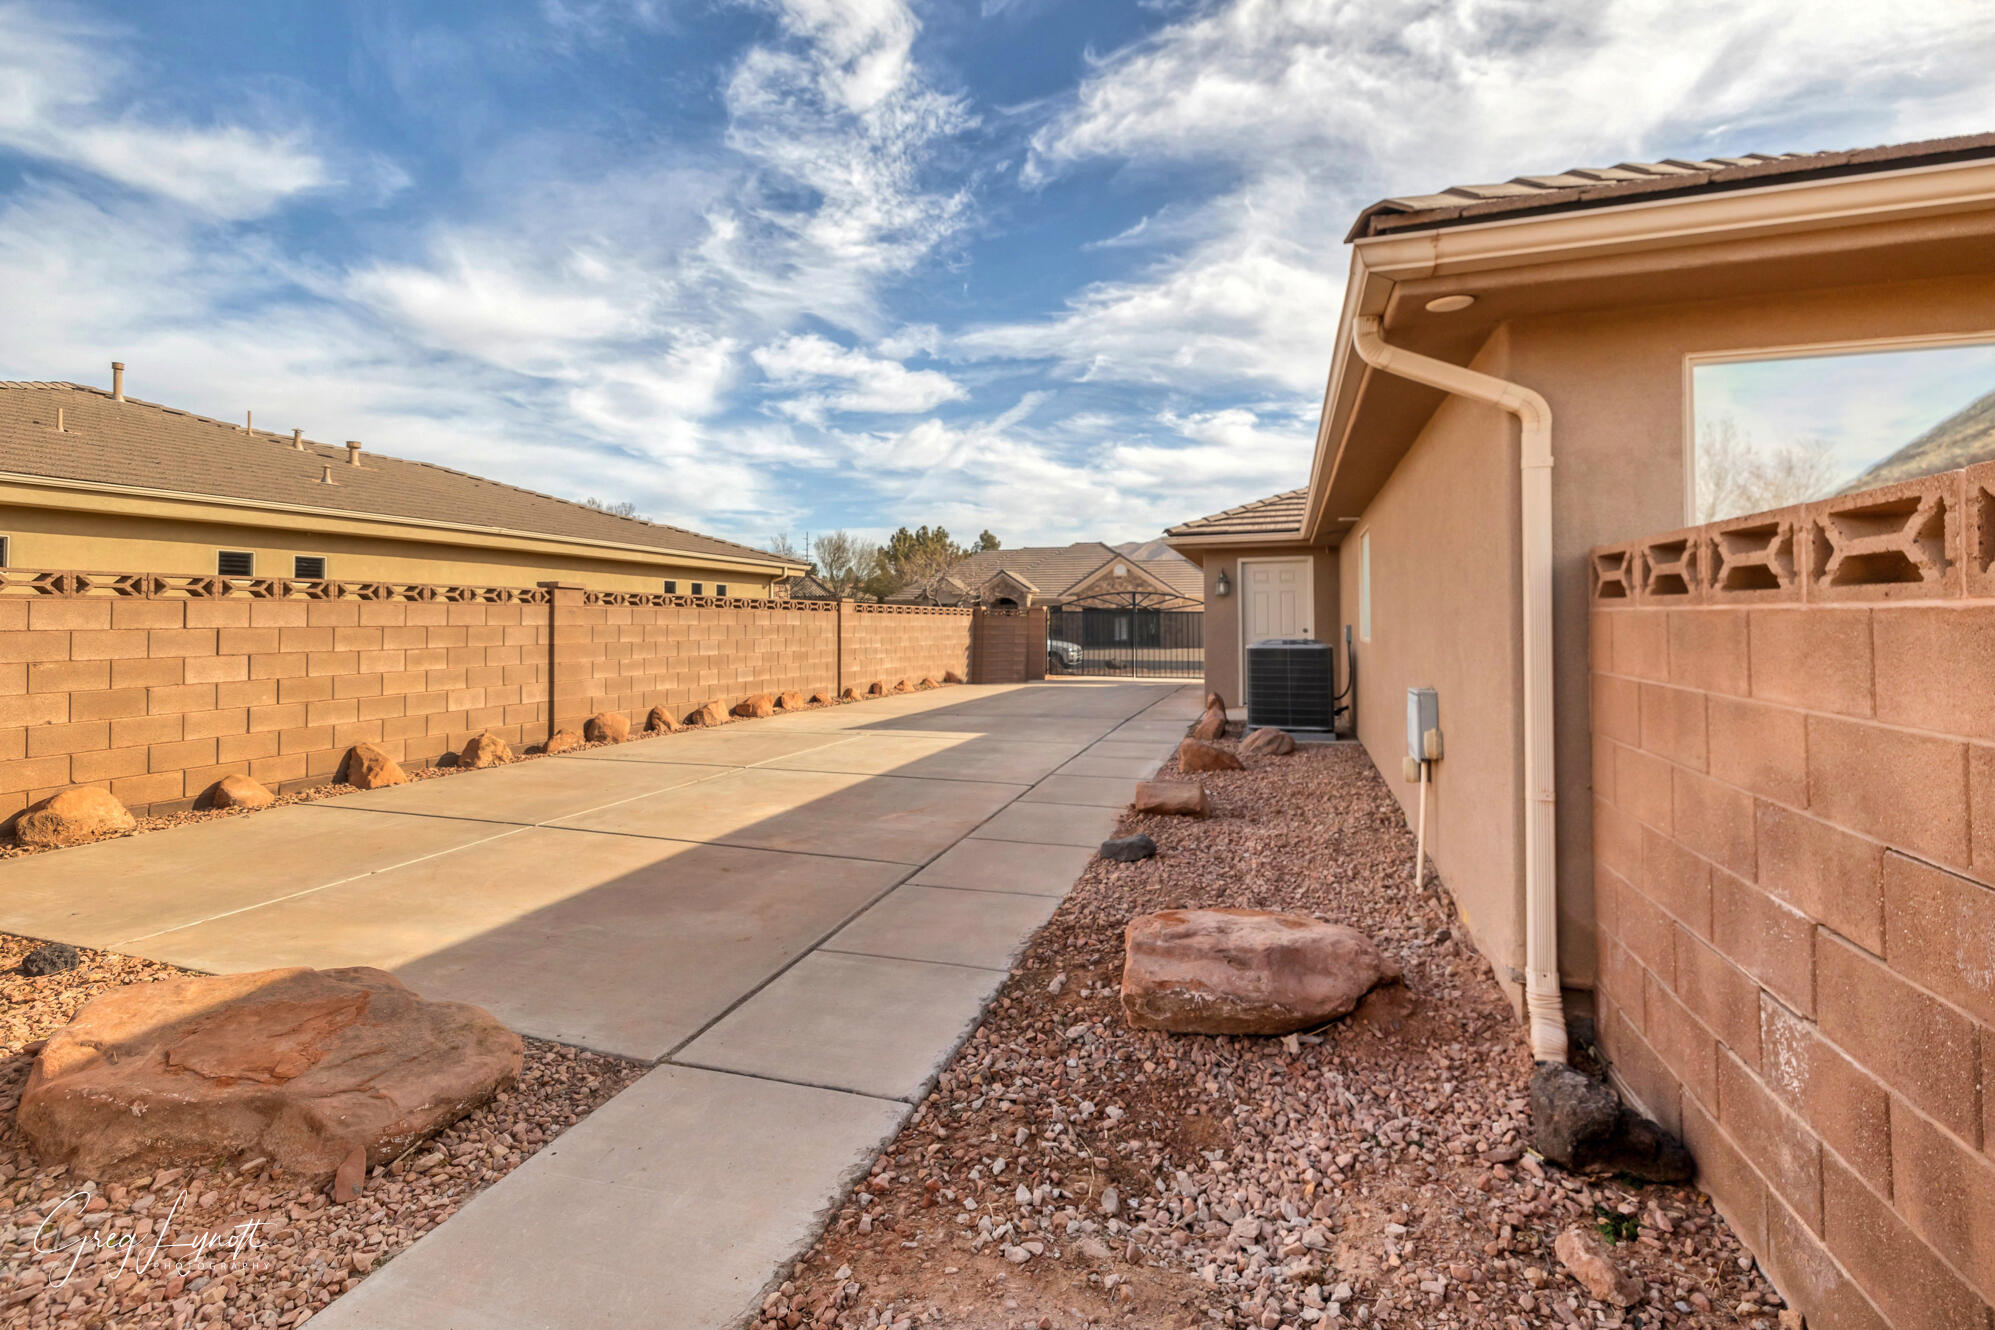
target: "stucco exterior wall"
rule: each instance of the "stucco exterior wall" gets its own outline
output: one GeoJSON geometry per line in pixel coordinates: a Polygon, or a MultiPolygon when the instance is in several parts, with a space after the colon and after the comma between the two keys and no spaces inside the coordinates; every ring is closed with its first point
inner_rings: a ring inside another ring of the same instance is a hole
{"type": "Polygon", "coordinates": [[[1241,559],[1308,557],[1311,561],[1313,611],[1310,636],[1338,642],[1339,686],[1345,677],[1337,625],[1339,598],[1338,549],[1330,548],[1309,549],[1292,545],[1246,545],[1208,548],[1201,551],[1204,604],[1204,674],[1206,689],[1218,691],[1231,707],[1244,706],[1243,645],[1240,618],[1241,559]],[[1217,594],[1217,579],[1223,570],[1231,585],[1232,593],[1223,597],[1217,594]]]}
{"type": "Polygon", "coordinates": [[[1601,1046],[1628,1097],[1684,1137],[1698,1161],[1701,1182],[1787,1298],[1816,1326],[1984,1325],[1995,1300],[1995,1115],[1986,1066],[1995,1031],[1995,667],[1995,463],[1598,552],[1592,635],[1601,1046]],[[1860,545],[1859,558],[1830,573],[1830,554],[1860,545]],[[1929,556],[1932,530],[1944,531],[1942,559],[1929,556]]]}
{"type": "MultiPolygon", "coordinates": [[[[1569,987],[1590,987],[1595,979],[1593,782],[1587,639],[1589,548],[1683,525],[1686,518],[1687,362],[1694,355],[1831,343],[1995,331],[1995,276],[1892,283],[1786,296],[1684,303],[1521,320],[1498,329],[1470,364],[1543,393],[1553,412],[1555,705],[1561,977],[1569,987]]],[[[1373,530],[1374,643],[1360,643],[1360,735],[1412,816],[1416,787],[1399,783],[1405,687],[1438,687],[1448,756],[1437,765],[1427,820],[1433,856],[1500,977],[1521,964],[1521,835],[1516,813],[1522,732],[1515,723],[1521,655],[1517,630],[1517,427],[1497,410],[1450,398],[1443,401],[1383,488],[1342,540],[1342,620],[1357,619],[1358,532],[1373,530]]]]}
{"type": "MultiPolygon", "coordinates": [[[[1513,975],[1522,968],[1522,743],[1517,511],[1519,499],[1516,428],[1511,417],[1488,406],[1453,398],[1445,400],[1341,546],[1341,624],[1352,624],[1358,667],[1357,736],[1412,819],[1420,787],[1401,780],[1407,688],[1436,688],[1445,756],[1432,766],[1427,815],[1428,854],[1451,892],[1472,935],[1515,1000],[1521,991],[1513,975]],[[1371,636],[1359,634],[1361,541],[1370,537],[1371,636]]],[[[1500,336],[1479,353],[1473,367],[1499,376],[1507,372],[1507,348],[1500,336]]]]}
{"type": "MultiPolygon", "coordinates": [[[[765,570],[604,550],[599,556],[551,541],[484,537],[468,532],[424,532],[413,527],[390,535],[390,525],[286,514],[287,521],[244,521],[226,508],[136,501],[100,511],[44,505],[45,491],[0,485],[0,535],[9,538],[8,563],[15,568],[141,571],[164,574],[215,575],[218,550],[251,551],[259,577],[291,577],[295,555],[325,556],[329,579],[526,588],[546,580],[573,580],[592,589],[658,593],[667,578],[679,581],[678,594],[690,594],[693,580],[703,583],[702,594],[713,595],[719,583],[733,596],[767,596],[775,578],[765,570]]],[[[99,505],[117,502],[92,496],[99,505]]]]}

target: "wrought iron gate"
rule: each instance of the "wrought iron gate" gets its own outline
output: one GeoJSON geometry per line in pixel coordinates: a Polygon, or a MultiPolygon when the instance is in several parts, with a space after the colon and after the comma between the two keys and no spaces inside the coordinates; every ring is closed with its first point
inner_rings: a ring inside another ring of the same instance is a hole
{"type": "Polygon", "coordinates": [[[1201,677],[1203,673],[1203,611],[1162,610],[1131,604],[1049,609],[1047,619],[1047,675],[1080,675],[1110,677],[1201,677]]]}

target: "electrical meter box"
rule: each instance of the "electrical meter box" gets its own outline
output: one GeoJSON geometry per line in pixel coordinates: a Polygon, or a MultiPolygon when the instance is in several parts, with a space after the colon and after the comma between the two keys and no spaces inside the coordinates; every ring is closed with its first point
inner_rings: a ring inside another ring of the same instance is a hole
{"type": "Polygon", "coordinates": [[[1407,755],[1416,760],[1425,760],[1438,756],[1439,731],[1438,710],[1438,694],[1434,688],[1414,687],[1407,690],[1407,755]],[[1434,752],[1429,752],[1426,737],[1430,732],[1434,734],[1434,752]]]}

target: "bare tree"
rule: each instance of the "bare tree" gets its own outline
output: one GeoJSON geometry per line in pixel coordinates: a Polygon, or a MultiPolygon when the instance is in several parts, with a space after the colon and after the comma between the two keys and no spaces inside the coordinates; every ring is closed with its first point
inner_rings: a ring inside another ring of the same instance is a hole
{"type": "Polygon", "coordinates": [[[627,518],[635,518],[639,515],[636,505],[630,501],[622,501],[613,504],[603,500],[592,497],[584,500],[585,506],[615,516],[627,518]]]}
{"type": "Polygon", "coordinates": [[[840,595],[850,595],[878,573],[882,561],[880,547],[876,544],[841,530],[817,536],[811,551],[817,565],[819,578],[840,595]]]}
{"type": "Polygon", "coordinates": [[[771,536],[765,544],[765,550],[782,558],[801,562],[806,560],[805,552],[797,547],[789,533],[785,531],[771,536]]]}
{"type": "Polygon", "coordinates": [[[1731,415],[1699,420],[1696,442],[1695,473],[1695,522],[1702,523],[1782,508],[1822,497],[1834,491],[1837,467],[1824,439],[1800,437],[1783,445],[1759,447],[1731,415]]]}

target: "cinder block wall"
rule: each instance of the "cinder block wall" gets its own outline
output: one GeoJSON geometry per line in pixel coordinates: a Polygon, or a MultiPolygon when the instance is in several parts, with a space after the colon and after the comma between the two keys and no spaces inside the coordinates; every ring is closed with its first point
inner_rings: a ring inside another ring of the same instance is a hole
{"type": "Polygon", "coordinates": [[[1600,1036],[1616,1077],[1633,1100],[1687,1139],[1707,1189],[1783,1292],[1816,1326],[1987,1326],[1995,1298],[1995,636],[1995,463],[1914,482],[1593,552],[1592,699],[1600,1036]]]}
{"type": "Polygon", "coordinates": [[[229,772],[244,772],[277,789],[332,780],[347,748],[365,740],[400,760],[430,762],[488,728],[515,744],[544,736],[548,625],[545,605],[423,602],[88,597],[0,600],[0,818],[72,784],[103,785],[133,808],[184,806],[229,772]]]}
{"type": "Polygon", "coordinates": [[[713,700],[728,708],[753,693],[837,691],[840,608],[836,602],[760,600],[728,601],[610,595],[585,598],[585,593],[556,591],[555,618],[558,652],[555,685],[557,727],[579,728],[588,715],[603,710],[621,712],[640,727],[653,706],[661,706],[676,719],[713,700]]]}
{"type": "Polygon", "coordinates": [[[926,675],[940,681],[948,671],[967,679],[973,612],[970,608],[847,603],[842,619],[844,684],[865,690],[876,680],[890,688],[903,679],[913,686],[926,675]]]}
{"type": "Polygon", "coordinates": [[[1046,610],[1040,608],[1029,610],[993,610],[978,612],[973,622],[969,680],[980,684],[1016,684],[1046,677],[1046,610]]]}
{"type": "Polygon", "coordinates": [[[893,682],[966,671],[972,611],[800,601],[695,599],[550,586],[521,590],[376,584],[312,584],[273,579],[227,583],[208,577],[9,570],[0,573],[0,820],[71,785],[103,785],[138,812],[192,806],[224,775],[243,772],[282,792],[332,781],[353,744],[371,742],[407,765],[431,765],[488,729],[521,748],[600,709],[621,711],[639,726],[654,704],[680,716],[713,699],[728,707],[753,692],[831,691],[844,671],[845,683],[893,682]]]}

